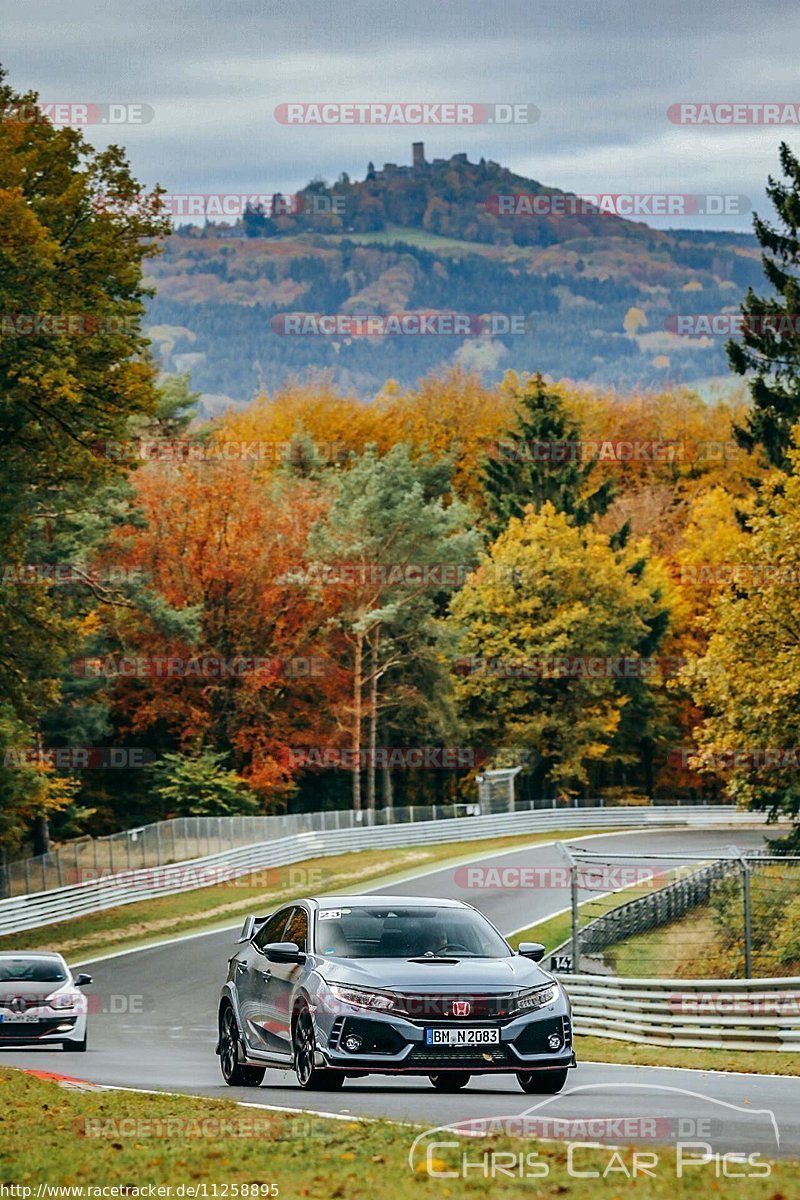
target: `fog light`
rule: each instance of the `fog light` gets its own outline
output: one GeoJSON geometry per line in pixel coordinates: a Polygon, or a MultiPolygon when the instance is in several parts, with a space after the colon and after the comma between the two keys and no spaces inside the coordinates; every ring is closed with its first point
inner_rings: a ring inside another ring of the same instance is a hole
{"type": "Polygon", "coordinates": [[[355,1035],[348,1035],[345,1040],[345,1047],[348,1051],[357,1052],[362,1047],[362,1039],[355,1035]]]}
{"type": "Polygon", "coordinates": [[[558,1049],[561,1045],[561,1037],[557,1034],[551,1034],[548,1039],[549,1048],[554,1050],[558,1049]]]}

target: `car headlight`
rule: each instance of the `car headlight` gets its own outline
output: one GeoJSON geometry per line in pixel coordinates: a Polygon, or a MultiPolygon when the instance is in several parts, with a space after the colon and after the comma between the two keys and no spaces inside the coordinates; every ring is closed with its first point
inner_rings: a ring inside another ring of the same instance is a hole
{"type": "Polygon", "coordinates": [[[372,1011],[393,1011],[396,1006],[396,999],[391,993],[374,991],[360,988],[331,984],[330,989],[333,996],[346,1004],[372,1011]]]}
{"type": "Polygon", "coordinates": [[[66,1009],[73,1009],[77,1006],[79,998],[75,993],[67,992],[56,992],[47,998],[46,1002],[49,1007],[59,1010],[66,1009]]]}
{"type": "Polygon", "coordinates": [[[554,982],[546,985],[528,989],[511,997],[510,1004],[510,1013],[515,1014],[542,1008],[555,1000],[559,992],[559,985],[554,982]]]}

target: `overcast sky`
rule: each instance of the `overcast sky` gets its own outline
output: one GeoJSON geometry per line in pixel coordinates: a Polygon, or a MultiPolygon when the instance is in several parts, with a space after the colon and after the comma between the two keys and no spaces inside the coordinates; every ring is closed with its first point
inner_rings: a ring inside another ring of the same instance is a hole
{"type": "MultiPolygon", "coordinates": [[[[45,102],[148,103],[156,114],[146,126],[121,125],[112,139],[100,125],[86,131],[96,146],[113,139],[126,145],[136,176],[149,186],[159,181],[170,193],[294,191],[317,174],[331,181],[342,171],[363,179],[368,160],[409,162],[411,141],[424,140],[428,158],[466,151],[472,160],[489,157],[550,186],[585,194],[631,192],[723,193],[747,196],[761,213],[770,211],[763,192],[767,174],[778,172],[777,147],[783,137],[800,150],[797,127],[682,127],[667,120],[667,107],[681,101],[799,102],[797,51],[800,40],[800,6],[796,0],[640,0],[346,0],[132,0],[29,0],[0,0],[0,58],[17,90],[37,89],[45,102]],[[542,112],[535,125],[465,127],[289,126],[276,122],[273,111],[281,102],[384,101],[530,102],[542,112]]],[[[683,219],[689,226],[748,229],[746,218],[683,219]]]]}

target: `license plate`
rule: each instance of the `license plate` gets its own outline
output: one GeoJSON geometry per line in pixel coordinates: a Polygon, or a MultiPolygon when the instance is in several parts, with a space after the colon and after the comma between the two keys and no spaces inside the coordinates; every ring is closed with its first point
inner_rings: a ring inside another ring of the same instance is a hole
{"type": "Polygon", "coordinates": [[[0,1023],[10,1024],[11,1023],[38,1023],[40,1017],[36,1014],[30,1013],[13,1013],[8,1013],[0,1014],[0,1023]]]}
{"type": "Polygon", "coordinates": [[[458,1028],[426,1028],[425,1033],[425,1041],[427,1045],[470,1046],[496,1044],[500,1042],[500,1029],[473,1027],[460,1027],[458,1028]]]}

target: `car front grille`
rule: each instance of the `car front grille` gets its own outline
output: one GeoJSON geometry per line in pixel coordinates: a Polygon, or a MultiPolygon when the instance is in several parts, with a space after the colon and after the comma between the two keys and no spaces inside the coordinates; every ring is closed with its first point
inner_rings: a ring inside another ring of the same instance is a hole
{"type": "Polygon", "coordinates": [[[399,1001],[402,1006],[402,1014],[413,1021],[427,1021],[462,1022],[466,1020],[487,1020],[500,1021],[510,1019],[512,999],[508,994],[476,994],[462,993],[399,993],[399,1001]],[[468,1012],[453,1013],[453,1005],[466,1002],[469,1006],[468,1012]]]}

